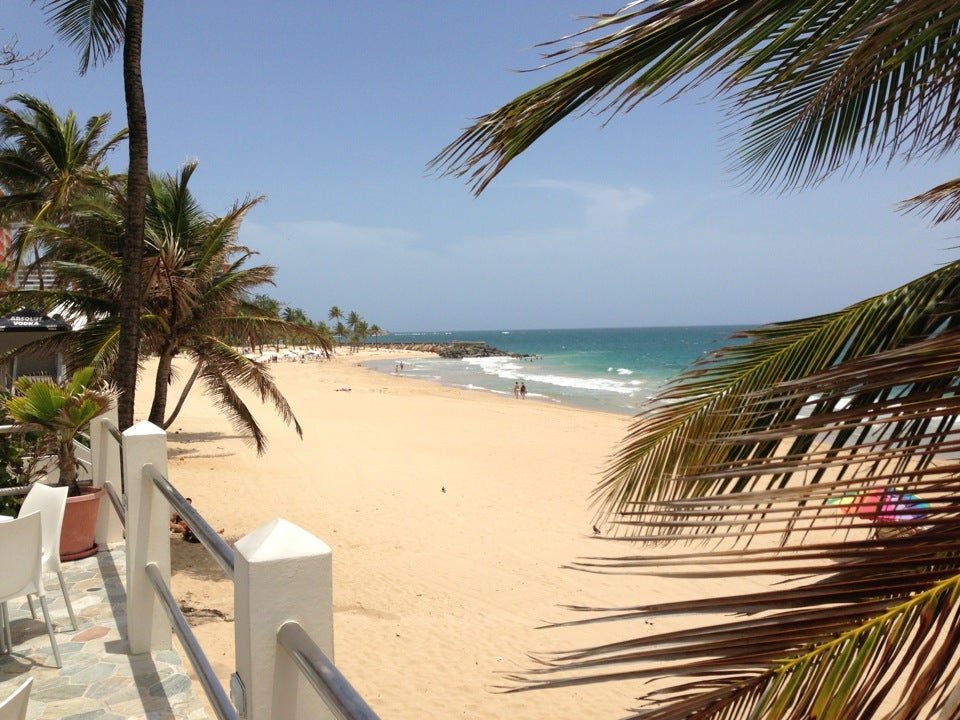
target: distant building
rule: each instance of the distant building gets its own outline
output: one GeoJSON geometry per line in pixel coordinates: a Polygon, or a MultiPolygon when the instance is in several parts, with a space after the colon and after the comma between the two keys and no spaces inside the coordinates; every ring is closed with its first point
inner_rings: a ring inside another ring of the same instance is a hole
{"type": "MultiPolygon", "coordinates": [[[[56,277],[52,269],[41,266],[35,268],[27,264],[21,266],[15,273],[5,272],[0,279],[0,289],[6,290],[11,289],[35,290],[42,289],[49,289],[56,286],[56,277]]],[[[12,247],[13,237],[9,229],[0,228],[0,261],[9,269],[13,267],[13,260],[12,247]]]]}

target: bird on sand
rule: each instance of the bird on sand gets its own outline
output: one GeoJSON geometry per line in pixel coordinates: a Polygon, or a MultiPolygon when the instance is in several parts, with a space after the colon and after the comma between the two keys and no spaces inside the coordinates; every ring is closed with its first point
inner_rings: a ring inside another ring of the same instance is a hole
{"type": "Polygon", "coordinates": [[[595,525],[593,525],[593,528],[592,528],[595,535],[599,535],[601,532],[599,528],[595,525]]]}

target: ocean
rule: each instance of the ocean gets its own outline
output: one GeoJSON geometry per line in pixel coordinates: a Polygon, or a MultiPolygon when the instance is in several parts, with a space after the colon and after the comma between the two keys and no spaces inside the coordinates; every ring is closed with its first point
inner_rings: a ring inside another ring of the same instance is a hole
{"type": "MultiPolygon", "coordinates": [[[[512,397],[515,381],[527,386],[527,398],[594,410],[631,415],[636,414],[642,403],[667,382],[688,367],[705,353],[728,344],[731,334],[748,326],[703,326],[697,327],[461,331],[392,333],[382,339],[386,342],[423,342],[481,341],[500,350],[534,356],[530,358],[497,357],[456,360],[433,358],[404,360],[403,375],[481,392],[490,392],[512,397]]],[[[393,373],[398,370],[394,361],[369,361],[367,365],[381,372],[393,373]]]]}

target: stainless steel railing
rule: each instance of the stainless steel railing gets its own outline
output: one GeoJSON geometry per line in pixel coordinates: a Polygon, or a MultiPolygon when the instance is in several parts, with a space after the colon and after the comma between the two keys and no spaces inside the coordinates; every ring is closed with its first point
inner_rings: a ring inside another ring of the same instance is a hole
{"type": "Polygon", "coordinates": [[[379,720],[378,716],[369,706],[306,632],[298,622],[290,621],[282,625],[277,634],[277,641],[289,654],[305,677],[319,694],[338,720],[379,720]]]}
{"type": "MultiPolygon", "coordinates": [[[[289,653],[300,670],[339,720],[380,720],[364,700],[297,622],[287,622],[277,631],[277,642],[289,653]]],[[[236,718],[236,713],[172,595],[155,564],[148,564],[147,573],[182,644],[215,710],[220,718],[236,718]]],[[[213,528],[182,494],[151,464],[143,466],[144,473],[171,505],[172,510],[179,515],[202,544],[224,570],[230,579],[234,580],[234,552],[213,528]]]]}
{"type": "MultiPolygon", "coordinates": [[[[147,563],[146,572],[176,635],[188,657],[214,711],[221,720],[238,720],[238,714],[213,669],[156,564],[147,563]]],[[[188,525],[204,546],[233,579],[233,552],[203,518],[153,465],[148,464],[143,467],[144,475],[149,478],[188,525]]]]}
{"type": "Polygon", "coordinates": [[[203,517],[171,483],[152,465],[144,465],[144,472],[170,504],[174,512],[179,515],[202,544],[224,570],[230,579],[234,579],[234,554],[232,549],[209,524],[203,517]]]}
{"type": "Polygon", "coordinates": [[[214,711],[220,720],[239,720],[239,717],[223,687],[220,683],[195,635],[190,627],[165,581],[161,572],[155,563],[147,563],[146,572],[176,635],[191,663],[214,711]]]}

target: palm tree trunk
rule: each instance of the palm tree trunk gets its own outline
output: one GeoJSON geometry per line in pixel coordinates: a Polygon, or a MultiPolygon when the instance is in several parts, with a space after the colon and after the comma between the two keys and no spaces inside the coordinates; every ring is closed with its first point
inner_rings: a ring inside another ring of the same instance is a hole
{"type": "Polygon", "coordinates": [[[162,426],[164,430],[168,429],[179,414],[188,395],[192,387],[199,375],[203,365],[198,361],[190,377],[183,390],[175,408],[169,417],[162,426]]]}
{"type": "Polygon", "coordinates": [[[65,441],[61,440],[57,442],[59,471],[59,485],[69,487],[69,495],[74,496],[81,494],[77,482],[77,471],[75,454],[73,450],[73,439],[71,438],[65,441]]]}
{"type": "Polygon", "coordinates": [[[120,391],[118,402],[118,420],[121,431],[133,424],[139,341],[139,323],[141,307],[141,277],[144,252],[144,229],[146,196],[148,181],[148,152],[147,119],[141,69],[141,55],[144,0],[128,0],[126,4],[125,35],[123,53],[123,73],[129,137],[129,160],[126,211],[126,225],[122,256],[120,331],[118,348],[116,381],[120,391]]]}
{"type": "Polygon", "coordinates": [[[160,354],[155,379],[154,395],[148,420],[159,427],[163,424],[167,398],[172,372],[172,364],[176,351],[176,347],[163,349],[160,354]]]}

